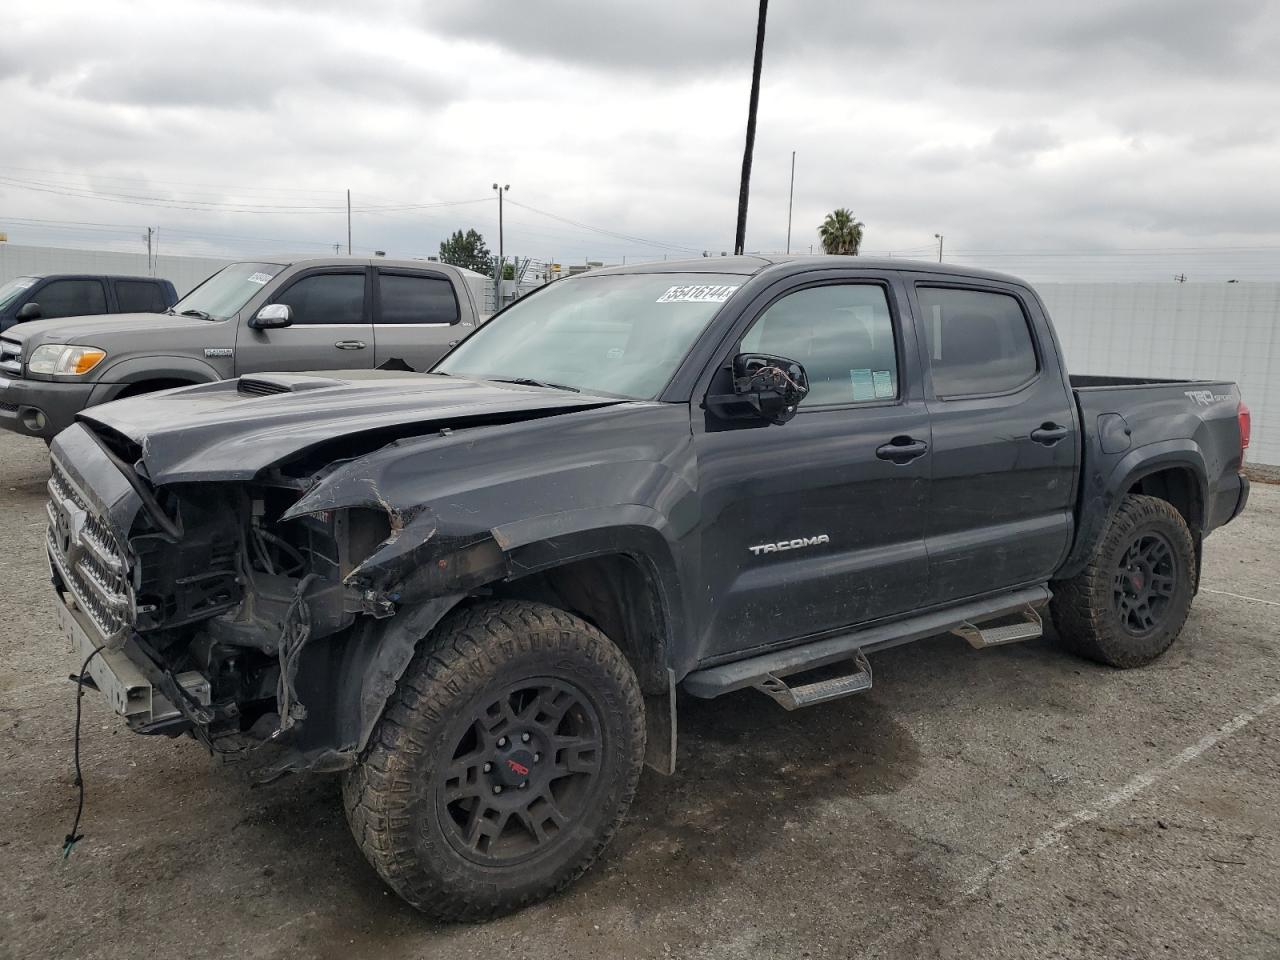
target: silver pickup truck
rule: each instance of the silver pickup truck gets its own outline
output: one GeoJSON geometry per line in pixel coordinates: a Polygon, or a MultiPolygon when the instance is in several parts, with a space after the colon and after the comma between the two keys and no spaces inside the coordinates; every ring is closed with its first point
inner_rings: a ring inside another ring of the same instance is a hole
{"type": "Polygon", "coordinates": [[[48,440],[70,424],[81,409],[122,398],[174,387],[218,381],[254,372],[370,369],[388,365],[401,370],[426,370],[481,321],[465,271],[435,262],[338,258],[274,260],[232,263],[195,288],[165,314],[133,314],[41,320],[18,325],[0,335],[0,428],[48,440]]]}

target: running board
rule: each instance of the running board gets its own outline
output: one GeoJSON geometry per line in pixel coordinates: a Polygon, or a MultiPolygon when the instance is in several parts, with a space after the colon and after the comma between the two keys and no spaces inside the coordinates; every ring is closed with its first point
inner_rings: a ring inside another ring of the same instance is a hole
{"type": "Polygon", "coordinates": [[[872,686],[872,670],[864,654],[856,650],[848,673],[795,686],[788,685],[785,680],[771,674],[754,686],[769,696],[785,709],[794,710],[870,690],[872,686]]]}
{"type": "Polygon", "coordinates": [[[708,699],[749,687],[761,688],[766,681],[856,658],[859,653],[866,654],[928,637],[955,631],[966,626],[1012,615],[1022,615],[1026,608],[1043,606],[1053,595],[1046,586],[1041,585],[918,615],[907,619],[832,636],[827,638],[692,672],[682,682],[683,688],[693,696],[708,699]]]}
{"type": "Polygon", "coordinates": [[[1014,622],[995,625],[974,624],[967,622],[955,628],[952,632],[964,639],[975,649],[984,649],[989,647],[1037,638],[1043,635],[1043,623],[1040,613],[1029,604],[1019,612],[1020,619],[1014,622]]]}

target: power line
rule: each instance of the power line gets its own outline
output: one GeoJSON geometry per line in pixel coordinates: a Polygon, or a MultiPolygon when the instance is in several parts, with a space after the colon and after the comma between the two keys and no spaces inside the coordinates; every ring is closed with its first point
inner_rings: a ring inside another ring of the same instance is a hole
{"type": "Polygon", "coordinates": [[[697,248],[669,242],[654,240],[618,232],[595,226],[551,213],[513,200],[508,200],[510,204],[546,217],[599,234],[609,236],[652,247],[663,248],[696,254],[700,254],[703,248],[697,248]]]}

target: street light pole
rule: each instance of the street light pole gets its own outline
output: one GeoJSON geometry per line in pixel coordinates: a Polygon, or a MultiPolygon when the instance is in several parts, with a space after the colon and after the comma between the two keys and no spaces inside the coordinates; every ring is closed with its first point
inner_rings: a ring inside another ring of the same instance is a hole
{"type": "Polygon", "coordinates": [[[757,113],[768,0],[760,0],[757,30],[745,147],[742,168],[735,243],[735,254],[742,255],[745,247],[745,234],[751,169],[754,144],[757,113]]]}
{"type": "Polygon", "coordinates": [[[938,262],[941,263],[943,258],[943,242],[944,238],[942,234],[936,233],[934,238],[938,240],[938,262]]]}
{"type": "Polygon", "coordinates": [[[787,233],[786,252],[789,256],[790,250],[790,245],[792,221],[792,215],[794,192],[794,185],[795,163],[796,152],[792,150],[791,161],[791,174],[789,196],[787,233]]]}
{"type": "Polygon", "coordinates": [[[500,186],[495,182],[492,186],[493,190],[497,192],[498,202],[499,237],[499,254],[495,270],[495,313],[502,308],[502,279],[504,268],[504,239],[503,216],[503,194],[509,190],[509,184],[500,186]]]}

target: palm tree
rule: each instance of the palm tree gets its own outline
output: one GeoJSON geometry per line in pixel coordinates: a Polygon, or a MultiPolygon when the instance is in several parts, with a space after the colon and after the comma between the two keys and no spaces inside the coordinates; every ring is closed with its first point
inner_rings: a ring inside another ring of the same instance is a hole
{"type": "Polygon", "coordinates": [[[864,224],[857,220],[847,208],[839,208],[828,214],[818,231],[824,252],[830,255],[858,255],[863,237],[864,224]]]}

